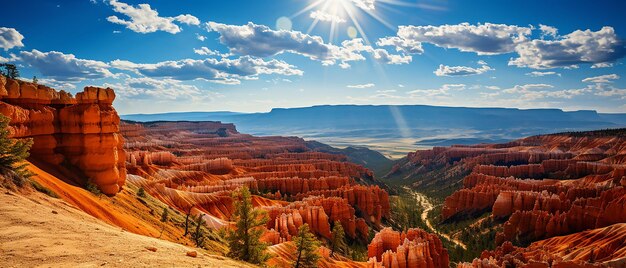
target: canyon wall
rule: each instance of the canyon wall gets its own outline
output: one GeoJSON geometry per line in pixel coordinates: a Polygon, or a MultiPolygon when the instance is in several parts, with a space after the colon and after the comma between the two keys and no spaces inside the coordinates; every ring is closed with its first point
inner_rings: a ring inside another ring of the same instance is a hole
{"type": "Polygon", "coordinates": [[[348,237],[367,242],[370,227],[379,227],[383,218],[390,214],[388,191],[376,185],[360,185],[356,181],[365,181],[376,184],[371,171],[359,165],[348,162],[346,156],[312,151],[300,137],[257,137],[240,133],[231,125],[218,122],[154,122],[144,123],[124,122],[120,128],[126,139],[125,148],[127,152],[126,160],[129,174],[129,182],[141,187],[167,204],[182,211],[193,210],[193,214],[203,214],[209,226],[220,228],[228,225],[233,209],[231,192],[243,185],[248,186],[254,195],[255,206],[268,212],[269,220],[264,240],[273,244],[278,244],[290,241],[302,224],[307,223],[313,232],[322,238],[330,239],[332,225],[336,220],[341,223],[348,237]]]}
{"type": "Polygon", "coordinates": [[[623,265],[624,247],[624,225],[626,218],[626,129],[617,129],[535,136],[502,144],[485,144],[466,146],[437,147],[408,154],[407,158],[396,165],[390,174],[397,178],[399,174],[417,181],[413,186],[431,194],[440,191],[431,185],[445,186],[453,184],[461,187],[445,198],[440,217],[445,222],[452,222],[490,213],[489,226],[481,228],[494,228],[496,250],[483,252],[482,256],[469,263],[461,264],[457,267],[593,267],[623,265]],[[514,247],[513,244],[531,244],[525,248],[514,247]]]}
{"type": "Polygon", "coordinates": [[[10,118],[10,128],[11,136],[15,138],[32,138],[34,143],[31,149],[31,157],[44,163],[56,166],[64,166],[69,169],[77,169],[81,174],[75,179],[78,184],[84,185],[88,183],[94,183],[104,194],[113,195],[121,190],[126,178],[125,157],[123,146],[123,139],[119,132],[120,119],[112,104],[115,98],[113,90],[109,88],[86,87],[82,92],[77,93],[75,97],[63,90],[58,91],[42,85],[6,78],[0,75],[0,113],[10,118]]]}
{"type": "Polygon", "coordinates": [[[625,244],[626,238],[626,224],[621,223],[605,227],[552,238],[535,242],[524,248],[513,246],[511,242],[506,242],[492,251],[484,251],[479,258],[474,259],[471,263],[460,263],[457,268],[484,267],[606,267],[623,267],[626,256],[625,244]]]}

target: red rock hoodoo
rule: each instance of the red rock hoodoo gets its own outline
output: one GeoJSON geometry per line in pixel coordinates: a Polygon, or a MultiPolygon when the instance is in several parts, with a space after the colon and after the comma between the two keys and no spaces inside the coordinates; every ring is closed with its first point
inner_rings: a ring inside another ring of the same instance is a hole
{"type": "Polygon", "coordinates": [[[368,262],[368,267],[385,267],[389,268],[410,267],[427,267],[438,268],[449,267],[449,258],[448,253],[437,236],[426,232],[421,229],[410,229],[405,233],[401,233],[394,231],[389,228],[385,228],[376,234],[368,246],[368,256],[370,259],[368,262]]]}
{"type": "Polygon", "coordinates": [[[357,180],[372,179],[372,172],[361,166],[348,162],[346,156],[312,151],[303,139],[292,137],[257,137],[239,133],[232,124],[223,124],[219,122],[153,122],[140,124],[122,123],[121,130],[126,139],[125,147],[127,151],[126,161],[130,175],[129,182],[140,186],[169,205],[184,211],[193,206],[193,214],[202,213],[209,226],[219,228],[228,224],[233,208],[230,192],[243,185],[248,186],[255,195],[255,206],[267,211],[270,219],[264,239],[274,244],[290,241],[302,224],[307,223],[317,235],[327,239],[331,237],[331,226],[334,221],[339,221],[350,238],[367,241],[370,226],[380,226],[382,218],[387,217],[390,209],[388,193],[378,186],[356,184],[357,180]]]}
{"type": "Polygon", "coordinates": [[[10,130],[13,138],[32,138],[34,142],[31,151],[32,158],[55,166],[66,165],[79,169],[83,176],[76,178],[77,183],[84,184],[89,182],[98,186],[103,193],[113,195],[120,191],[126,179],[125,154],[123,147],[123,139],[119,132],[120,119],[112,105],[115,95],[112,89],[106,88],[86,87],[83,92],[77,93],[75,97],[64,91],[58,91],[45,86],[6,78],[0,75],[0,113],[10,118],[10,130]]]}
{"type": "Polygon", "coordinates": [[[445,220],[452,220],[458,216],[464,217],[474,215],[480,212],[491,211],[493,217],[506,220],[502,232],[498,233],[496,244],[522,237],[527,241],[532,241],[604,227],[617,223],[626,222],[626,190],[623,184],[626,166],[626,136],[601,134],[560,134],[531,137],[503,144],[466,146],[441,147],[409,154],[410,162],[424,169],[444,165],[459,165],[472,172],[463,179],[463,187],[445,199],[441,217],[445,220]]]}

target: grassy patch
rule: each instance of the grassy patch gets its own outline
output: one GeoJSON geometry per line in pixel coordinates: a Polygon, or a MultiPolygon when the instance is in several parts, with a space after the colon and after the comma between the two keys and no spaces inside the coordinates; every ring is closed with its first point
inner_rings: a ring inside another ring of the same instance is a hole
{"type": "Polygon", "coordinates": [[[37,182],[33,180],[30,180],[30,183],[32,187],[36,190],[49,196],[55,198],[59,198],[59,196],[54,192],[48,188],[47,188],[43,186],[37,182]]]}

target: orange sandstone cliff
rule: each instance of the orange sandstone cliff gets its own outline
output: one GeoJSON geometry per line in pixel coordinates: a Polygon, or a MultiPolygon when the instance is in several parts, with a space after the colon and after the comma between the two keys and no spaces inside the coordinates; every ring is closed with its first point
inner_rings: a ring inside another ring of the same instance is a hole
{"type": "Polygon", "coordinates": [[[109,88],[86,87],[83,92],[77,93],[75,97],[63,90],[58,91],[42,85],[6,78],[0,75],[0,113],[10,118],[10,130],[13,138],[32,138],[34,142],[31,151],[31,157],[36,162],[40,162],[50,165],[73,170],[80,174],[72,178],[77,183],[82,185],[93,183],[104,193],[108,195],[114,195],[121,190],[126,178],[125,155],[123,148],[123,139],[119,132],[120,119],[112,104],[115,98],[113,90],[109,88]]]}

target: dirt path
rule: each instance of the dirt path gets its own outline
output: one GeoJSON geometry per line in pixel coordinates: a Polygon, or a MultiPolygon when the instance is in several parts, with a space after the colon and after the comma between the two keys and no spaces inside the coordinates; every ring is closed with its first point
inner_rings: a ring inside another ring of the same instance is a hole
{"type": "Polygon", "coordinates": [[[467,250],[467,246],[463,242],[435,229],[432,223],[428,217],[428,213],[435,207],[428,199],[425,195],[414,191],[407,187],[403,188],[408,191],[414,198],[417,202],[423,209],[421,216],[422,221],[424,222],[431,232],[435,233],[462,248],[467,250]]]}
{"type": "Polygon", "coordinates": [[[90,216],[61,200],[52,198],[39,193],[23,195],[0,189],[0,248],[0,266],[7,267],[251,267],[246,264],[219,256],[209,254],[204,251],[159,239],[134,234],[112,226],[90,216]],[[194,258],[185,256],[188,251],[198,251],[198,257],[194,258]],[[156,247],[156,252],[148,251],[146,247],[156,247]]]}

